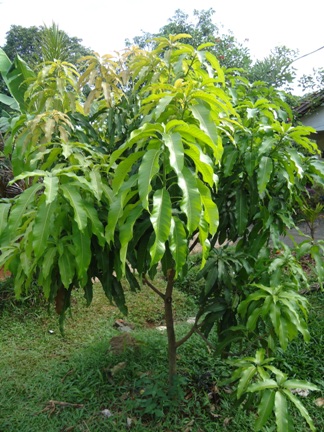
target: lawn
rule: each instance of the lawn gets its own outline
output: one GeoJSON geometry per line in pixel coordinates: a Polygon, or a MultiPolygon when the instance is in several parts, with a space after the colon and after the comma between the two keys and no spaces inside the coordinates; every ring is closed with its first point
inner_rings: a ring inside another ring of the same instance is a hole
{"type": "MultiPolygon", "coordinates": [[[[48,313],[42,301],[35,301],[35,295],[20,304],[7,298],[2,305],[0,321],[0,432],[46,432],[157,431],[207,432],[212,431],[252,431],[255,414],[254,406],[244,409],[238,405],[230,386],[219,387],[217,382],[230,375],[230,369],[225,360],[215,356],[213,352],[200,337],[196,335],[180,348],[178,358],[180,383],[172,401],[167,396],[167,373],[166,336],[164,331],[157,329],[163,322],[163,305],[159,304],[155,294],[145,287],[139,294],[127,293],[130,314],[125,319],[117,309],[110,305],[98,284],[95,290],[94,301],[88,309],[80,293],[76,292],[72,306],[72,316],[67,317],[65,325],[65,336],[61,337],[55,312],[48,313]],[[113,326],[117,319],[124,319],[134,327],[130,333],[124,333],[113,326]]],[[[323,356],[324,294],[320,292],[307,294],[311,304],[310,324],[311,342],[306,346],[299,340],[293,343],[286,353],[279,352],[278,366],[291,376],[309,380],[324,389],[324,375],[323,356]]],[[[187,320],[194,312],[194,300],[182,291],[176,291],[175,305],[178,334],[185,333],[190,325],[187,320]]],[[[319,407],[315,403],[324,393],[312,392],[303,400],[320,432],[324,419],[324,409],[319,407]]],[[[296,417],[296,431],[303,432],[309,430],[301,417],[296,417]]],[[[275,431],[273,418],[264,430],[275,431]]]]}

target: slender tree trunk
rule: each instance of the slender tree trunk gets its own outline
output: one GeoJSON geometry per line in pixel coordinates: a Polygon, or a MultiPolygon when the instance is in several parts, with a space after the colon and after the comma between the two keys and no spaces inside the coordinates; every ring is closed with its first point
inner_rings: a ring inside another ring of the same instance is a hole
{"type": "Polygon", "coordinates": [[[172,302],[172,296],[173,292],[175,271],[171,269],[168,274],[167,286],[164,299],[165,317],[167,329],[168,345],[168,351],[169,373],[169,388],[171,388],[173,384],[176,373],[176,353],[177,349],[175,332],[174,327],[173,309],[172,302]]]}

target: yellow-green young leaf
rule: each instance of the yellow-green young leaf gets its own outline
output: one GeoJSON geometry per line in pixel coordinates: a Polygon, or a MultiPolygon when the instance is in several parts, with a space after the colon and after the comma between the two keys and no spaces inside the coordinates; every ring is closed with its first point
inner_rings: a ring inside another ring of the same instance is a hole
{"type": "Polygon", "coordinates": [[[153,207],[152,212],[150,218],[155,234],[155,239],[153,244],[150,250],[151,260],[151,268],[160,261],[164,254],[165,250],[165,244],[168,239],[170,233],[172,212],[170,195],[166,189],[161,189],[156,191],[153,197],[153,207]]]}
{"type": "Polygon", "coordinates": [[[273,164],[272,159],[266,156],[263,156],[260,161],[260,164],[258,169],[257,182],[259,194],[261,198],[263,197],[272,173],[273,169],[273,164]]]}
{"type": "Polygon", "coordinates": [[[60,189],[65,197],[69,202],[74,211],[74,219],[78,226],[81,231],[86,227],[87,223],[87,213],[84,207],[82,198],[78,190],[75,186],[67,185],[61,185],[60,189]]]}
{"type": "Polygon", "coordinates": [[[208,61],[217,73],[218,75],[218,79],[223,85],[225,82],[225,77],[224,72],[219,63],[217,59],[211,52],[207,51],[205,54],[208,61]]]}
{"type": "Polygon", "coordinates": [[[285,396],[278,390],[275,395],[275,404],[274,402],[275,409],[275,413],[277,428],[277,432],[287,432],[289,429],[288,423],[289,419],[289,415],[287,405],[287,401],[285,396]]]}
{"type": "Polygon", "coordinates": [[[187,219],[187,227],[190,235],[198,228],[202,211],[200,194],[197,186],[197,182],[195,177],[191,171],[186,167],[184,167],[182,173],[178,177],[178,184],[183,195],[181,202],[181,209],[185,215],[187,219]]]}
{"type": "Polygon", "coordinates": [[[58,260],[58,264],[60,273],[61,281],[65,288],[69,288],[72,282],[75,272],[75,260],[71,253],[67,247],[66,246],[63,250],[63,251],[58,260]]]}
{"type": "Polygon", "coordinates": [[[139,169],[138,184],[139,195],[141,199],[141,203],[144,209],[148,209],[148,196],[152,189],[151,182],[154,177],[159,171],[160,166],[159,165],[159,158],[161,153],[161,149],[149,149],[145,154],[139,169]]]}
{"type": "Polygon", "coordinates": [[[255,429],[256,431],[260,431],[266,423],[270,416],[273,410],[275,397],[275,392],[272,390],[268,389],[263,392],[263,394],[261,400],[258,406],[258,417],[255,424],[255,429]]]}
{"type": "Polygon", "coordinates": [[[236,204],[235,211],[236,209],[237,228],[239,236],[243,235],[246,229],[248,220],[248,215],[247,198],[245,193],[243,189],[238,189],[236,192],[236,204]]]}
{"type": "Polygon", "coordinates": [[[47,242],[50,235],[53,229],[54,222],[55,218],[55,211],[58,204],[54,201],[47,205],[44,200],[40,205],[38,209],[36,217],[34,222],[32,234],[33,242],[32,240],[33,246],[34,254],[36,258],[39,258],[43,253],[47,247],[47,242]]]}
{"type": "Polygon", "coordinates": [[[181,136],[179,133],[173,133],[169,134],[163,134],[162,138],[164,143],[168,149],[170,154],[170,164],[176,173],[177,174],[181,173],[184,165],[184,151],[181,136]]]}
{"type": "Polygon", "coordinates": [[[44,177],[43,184],[44,182],[45,188],[44,193],[46,197],[46,203],[47,205],[53,202],[55,199],[57,195],[58,191],[59,181],[58,177],[52,176],[53,175],[49,175],[44,177]]]}
{"type": "Polygon", "coordinates": [[[45,127],[45,142],[50,142],[54,131],[55,125],[55,120],[51,118],[49,118],[46,120],[45,127]]]}
{"type": "Polygon", "coordinates": [[[296,407],[304,418],[308,424],[312,432],[316,432],[316,429],[312,420],[306,408],[305,407],[296,396],[289,391],[284,389],[283,391],[285,394],[296,407]]]}
{"type": "Polygon", "coordinates": [[[176,270],[176,277],[180,274],[187,259],[188,251],[187,234],[183,222],[177,217],[173,215],[171,222],[171,227],[169,239],[169,243],[172,256],[175,262],[176,270]]]}

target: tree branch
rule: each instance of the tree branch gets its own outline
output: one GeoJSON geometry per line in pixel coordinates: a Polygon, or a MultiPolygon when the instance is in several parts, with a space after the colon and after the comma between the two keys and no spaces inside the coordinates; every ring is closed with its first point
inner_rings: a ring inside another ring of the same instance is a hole
{"type": "Polygon", "coordinates": [[[151,288],[154,292],[164,300],[165,300],[165,295],[157,288],[144,276],[143,276],[142,280],[144,284],[145,284],[151,288]]]}
{"type": "Polygon", "coordinates": [[[195,320],[195,321],[192,327],[186,335],[178,341],[176,343],[176,348],[177,348],[187,341],[192,335],[193,333],[198,331],[198,326],[199,328],[198,322],[202,314],[202,309],[200,309],[197,314],[195,320]]]}

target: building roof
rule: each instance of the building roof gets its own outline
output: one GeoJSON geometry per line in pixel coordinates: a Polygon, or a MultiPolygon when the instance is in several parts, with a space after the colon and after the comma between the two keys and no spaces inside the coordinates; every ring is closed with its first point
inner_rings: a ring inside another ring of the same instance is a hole
{"type": "Polygon", "coordinates": [[[303,98],[302,99],[300,103],[296,108],[295,106],[295,111],[299,117],[304,116],[304,115],[313,111],[320,106],[324,105],[324,89],[323,89],[310,94],[309,94],[303,98]]]}

